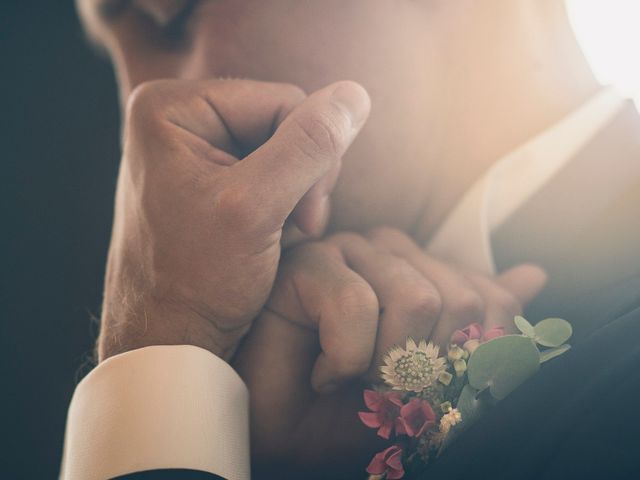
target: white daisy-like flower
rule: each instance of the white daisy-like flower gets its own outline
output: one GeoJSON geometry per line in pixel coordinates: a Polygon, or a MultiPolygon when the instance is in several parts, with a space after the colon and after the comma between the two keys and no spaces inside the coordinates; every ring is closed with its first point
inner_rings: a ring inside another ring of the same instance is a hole
{"type": "Polygon", "coordinates": [[[381,367],[382,379],[395,390],[401,390],[419,392],[432,385],[446,369],[446,361],[444,357],[438,358],[439,347],[422,339],[417,345],[413,339],[409,338],[406,343],[406,348],[395,347],[384,357],[385,365],[381,367]]]}
{"type": "Polygon", "coordinates": [[[462,416],[458,409],[452,409],[441,418],[440,423],[440,432],[444,434],[448,434],[452,427],[458,424],[462,421],[462,416]]]}

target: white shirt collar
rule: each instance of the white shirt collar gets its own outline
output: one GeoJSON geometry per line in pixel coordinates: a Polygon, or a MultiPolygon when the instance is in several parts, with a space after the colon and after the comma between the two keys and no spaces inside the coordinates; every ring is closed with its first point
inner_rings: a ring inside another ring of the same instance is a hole
{"type": "Polygon", "coordinates": [[[452,261],[466,268],[489,275],[497,273],[490,241],[491,233],[502,224],[522,205],[538,191],[598,133],[623,107],[625,99],[612,88],[603,88],[580,107],[546,130],[500,159],[471,187],[448,216],[427,246],[427,252],[440,258],[452,261]]]}

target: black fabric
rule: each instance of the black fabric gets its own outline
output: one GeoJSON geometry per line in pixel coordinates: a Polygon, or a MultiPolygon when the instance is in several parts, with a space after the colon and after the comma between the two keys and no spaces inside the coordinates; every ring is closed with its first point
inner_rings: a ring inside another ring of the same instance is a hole
{"type": "Polygon", "coordinates": [[[636,302],[632,311],[597,329],[566,354],[546,364],[536,376],[518,389],[458,438],[429,469],[423,478],[446,479],[472,478],[497,480],[504,479],[639,479],[638,464],[640,457],[640,415],[637,410],[640,388],[640,293],[636,290],[636,302]]]}
{"type": "Polygon", "coordinates": [[[640,414],[636,406],[640,400],[640,221],[640,118],[634,107],[628,106],[555,177],[517,211],[491,238],[497,267],[500,271],[526,261],[538,263],[549,272],[550,282],[543,294],[527,308],[525,314],[533,323],[547,316],[559,316],[572,321],[575,334],[570,342],[573,348],[562,356],[543,365],[540,372],[458,437],[424,475],[424,479],[517,479],[521,480],[584,479],[640,479],[640,414]]]}
{"type": "Polygon", "coordinates": [[[226,480],[219,476],[206,472],[183,469],[163,469],[161,470],[156,470],[140,472],[117,477],[111,480],[226,480]]]}

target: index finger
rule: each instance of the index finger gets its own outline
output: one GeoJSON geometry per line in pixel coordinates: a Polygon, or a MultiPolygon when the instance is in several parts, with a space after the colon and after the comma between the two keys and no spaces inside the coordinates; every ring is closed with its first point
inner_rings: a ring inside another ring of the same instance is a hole
{"type": "Polygon", "coordinates": [[[310,244],[302,249],[292,263],[284,267],[276,283],[268,309],[279,316],[307,329],[318,330],[320,351],[311,375],[312,386],[319,392],[329,392],[343,382],[363,374],[369,369],[374,352],[377,334],[379,313],[378,298],[368,283],[346,265],[338,248],[324,244],[310,244]]]}
{"type": "Polygon", "coordinates": [[[542,268],[532,264],[523,264],[514,267],[502,273],[496,277],[496,282],[505,289],[515,296],[524,307],[537,297],[547,283],[547,274],[542,268]]]}

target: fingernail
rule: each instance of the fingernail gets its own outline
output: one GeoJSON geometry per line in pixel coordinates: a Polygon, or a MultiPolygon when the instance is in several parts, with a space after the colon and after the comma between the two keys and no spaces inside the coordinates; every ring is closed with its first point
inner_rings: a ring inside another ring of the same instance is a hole
{"type": "Polygon", "coordinates": [[[365,89],[355,82],[346,81],[339,84],[332,93],[332,99],[348,111],[351,118],[354,128],[358,128],[367,119],[370,109],[370,99],[365,89]]]}

